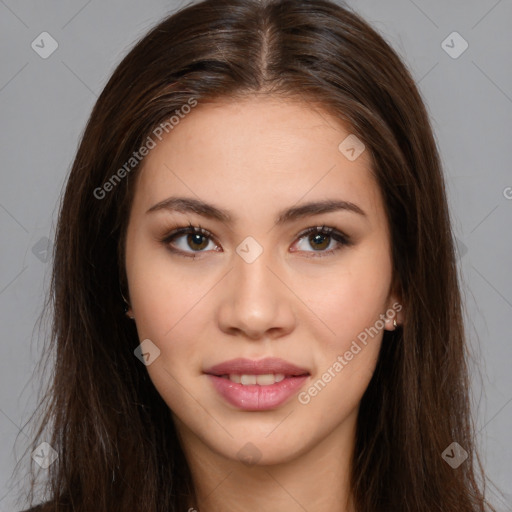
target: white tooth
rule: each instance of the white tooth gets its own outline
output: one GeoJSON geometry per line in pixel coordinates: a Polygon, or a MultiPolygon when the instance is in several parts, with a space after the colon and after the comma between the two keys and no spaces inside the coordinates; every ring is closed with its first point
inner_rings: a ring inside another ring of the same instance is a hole
{"type": "Polygon", "coordinates": [[[236,383],[240,383],[241,381],[240,375],[231,374],[230,376],[229,374],[229,378],[232,382],[236,383]]]}
{"type": "Polygon", "coordinates": [[[263,385],[263,386],[267,385],[271,385],[275,383],[275,378],[274,374],[264,374],[260,375],[256,375],[256,381],[258,385],[263,385]]]}
{"type": "Polygon", "coordinates": [[[256,379],[256,375],[242,375],[240,376],[241,382],[241,384],[246,385],[252,385],[256,384],[257,380],[256,379]]]}
{"type": "Polygon", "coordinates": [[[275,382],[277,383],[282,381],[283,379],[284,381],[285,375],[283,374],[275,374],[275,382]]]}

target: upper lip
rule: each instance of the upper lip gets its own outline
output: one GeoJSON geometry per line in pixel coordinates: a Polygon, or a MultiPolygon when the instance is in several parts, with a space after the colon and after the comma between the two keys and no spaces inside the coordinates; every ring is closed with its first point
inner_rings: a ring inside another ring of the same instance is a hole
{"type": "Polygon", "coordinates": [[[205,373],[218,376],[234,374],[237,375],[243,375],[283,374],[290,376],[307,375],[310,373],[305,369],[279,358],[266,358],[258,360],[254,360],[242,358],[237,358],[213,366],[206,370],[205,373]]]}

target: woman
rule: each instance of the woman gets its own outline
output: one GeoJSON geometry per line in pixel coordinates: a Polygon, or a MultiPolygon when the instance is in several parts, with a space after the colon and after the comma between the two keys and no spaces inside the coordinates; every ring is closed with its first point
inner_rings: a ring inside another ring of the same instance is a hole
{"type": "Polygon", "coordinates": [[[94,107],[69,177],[57,227],[51,296],[54,318],[51,349],[55,350],[55,378],[33,450],[46,440],[58,456],[49,466],[49,499],[40,511],[234,511],[238,510],[379,511],[493,511],[479,486],[480,465],[473,442],[468,403],[468,379],[459,287],[448,208],[438,154],[424,104],[407,69],[387,43],[357,15],[326,0],[207,0],[188,7],[162,21],[132,49],[117,68],[94,107]]]}

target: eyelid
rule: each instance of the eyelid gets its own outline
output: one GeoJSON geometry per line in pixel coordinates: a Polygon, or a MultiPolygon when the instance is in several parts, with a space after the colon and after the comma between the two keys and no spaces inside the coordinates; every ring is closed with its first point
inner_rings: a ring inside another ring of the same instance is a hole
{"type": "Polygon", "coordinates": [[[332,233],[333,231],[336,232],[335,228],[328,226],[322,225],[320,226],[312,226],[305,229],[296,235],[297,238],[302,238],[307,235],[317,232],[321,233],[328,234],[332,233]]]}
{"type": "Polygon", "coordinates": [[[183,234],[196,233],[204,235],[214,240],[216,239],[213,234],[208,230],[199,225],[194,225],[189,222],[188,226],[176,225],[166,228],[166,235],[160,240],[163,242],[170,240],[176,236],[183,234]]]}

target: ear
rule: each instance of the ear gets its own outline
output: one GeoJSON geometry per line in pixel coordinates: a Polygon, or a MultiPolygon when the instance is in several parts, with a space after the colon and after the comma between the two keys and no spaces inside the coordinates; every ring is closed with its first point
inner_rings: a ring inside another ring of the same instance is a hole
{"type": "Polygon", "coordinates": [[[134,317],[132,309],[129,300],[127,300],[124,293],[123,294],[123,289],[124,287],[122,283],[126,281],[122,280],[120,280],[119,289],[120,289],[120,293],[125,305],[125,313],[130,319],[134,319],[134,317]]]}
{"type": "Polygon", "coordinates": [[[402,301],[402,297],[401,286],[395,278],[392,288],[392,291],[388,297],[385,325],[385,329],[392,331],[403,325],[404,319],[404,307],[402,301]],[[397,325],[395,328],[395,321],[397,325]]]}

